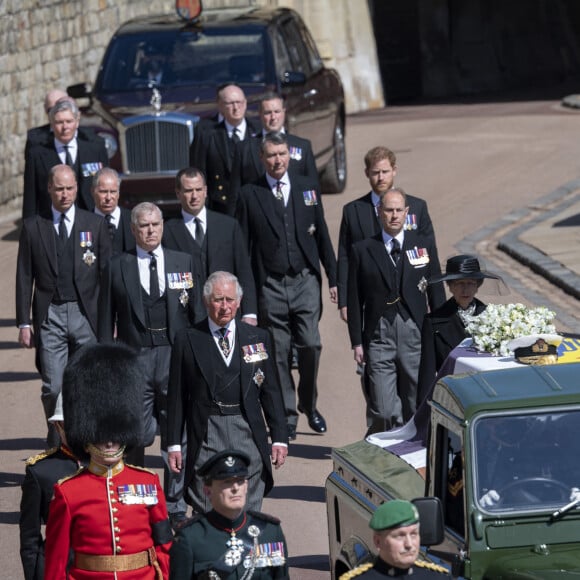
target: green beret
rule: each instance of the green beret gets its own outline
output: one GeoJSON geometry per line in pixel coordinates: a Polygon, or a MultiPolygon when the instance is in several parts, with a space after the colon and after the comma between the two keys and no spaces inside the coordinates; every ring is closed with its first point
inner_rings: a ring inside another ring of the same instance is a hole
{"type": "Polygon", "coordinates": [[[380,505],[375,511],[370,521],[369,526],[374,530],[382,530],[411,525],[419,522],[419,515],[417,509],[411,502],[402,500],[391,500],[380,505]]]}

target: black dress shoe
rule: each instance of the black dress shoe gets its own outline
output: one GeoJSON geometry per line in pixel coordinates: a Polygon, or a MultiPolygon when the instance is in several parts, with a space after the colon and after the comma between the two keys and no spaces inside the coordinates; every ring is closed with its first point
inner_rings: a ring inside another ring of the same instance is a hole
{"type": "Polygon", "coordinates": [[[296,438],[296,425],[292,425],[288,424],[287,427],[288,435],[288,439],[291,440],[295,440],[296,438]]]}
{"type": "Polygon", "coordinates": [[[309,414],[307,414],[308,422],[309,426],[314,432],[319,433],[325,433],[327,429],[326,422],[323,416],[315,409],[309,414]]]}

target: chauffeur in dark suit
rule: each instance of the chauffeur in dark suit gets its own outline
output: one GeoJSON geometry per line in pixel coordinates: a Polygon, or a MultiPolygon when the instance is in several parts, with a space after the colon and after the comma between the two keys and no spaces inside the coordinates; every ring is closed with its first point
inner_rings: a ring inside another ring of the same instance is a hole
{"type": "Polygon", "coordinates": [[[199,468],[215,453],[234,446],[248,455],[250,459],[249,475],[248,509],[259,510],[264,496],[273,487],[272,464],[277,468],[283,465],[288,451],[285,415],[268,332],[235,320],[243,291],[236,277],[230,273],[218,271],[210,275],[204,286],[204,297],[208,318],[195,326],[178,334],[173,348],[168,398],[169,448],[169,463],[175,472],[185,471],[185,482],[189,489],[188,501],[202,514],[212,508],[209,499],[204,493],[202,480],[198,475],[199,468]],[[183,466],[184,453],[180,447],[181,437],[184,427],[187,433],[187,460],[183,466]],[[268,430],[272,443],[271,448],[268,443],[268,430]]]}
{"type": "Polygon", "coordinates": [[[103,217],[107,224],[113,247],[113,255],[133,250],[135,246],[135,238],[131,231],[131,211],[124,208],[120,208],[118,204],[119,200],[120,180],[118,173],[113,168],[102,168],[94,175],[92,181],[92,193],[95,205],[94,213],[103,217]]]}
{"type": "MultiPolygon", "coordinates": [[[[140,359],[146,382],[144,390],[144,405],[145,447],[152,444],[156,433],[158,417],[161,439],[161,449],[165,459],[167,427],[166,419],[167,393],[171,347],[179,330],[186,328],[202,317],[200,290],[196,282],[198,276],[194,269],[191,256],[162,247],[163,221],[161,212],[157,206],[146,201],[134,207],[131,216],[131,228],[136,241],[136,249],[130,253],[123,253],[113,257],[103,274],[99,305],[98,337],[100,342],[110,342],[116,334],[117,340],[141,351],[140,359]]],[[[176,480],[166,468],[165,490],[170,514],[185,512],[186,507],[181,498],[182,481],[176,480]]],[[[135,456],[139,462],[144,458],[135,456]]]]}
{"type": "Polygon", "coordinates": [[[421,341],[421,328],[428,304],[432,309],[443,303],[445,297],[442,287],[428,287],[427,279],[441,272],[439,264],[431,259],[434,251],[432,242],[413,231],[404,231],[408,207],[402,189],[395,188],[381,194],[379,212],[383,225],[383,232],[353,245],[349,266],[348,293],[348,328],[356,362],[361,365],[366,362],[365,370],[369,388],[370,410],[373,420],[368,433],[380,432],[403,424],[415,412],[421,341]]]}
{"type": "MultiPolygon", "coordinates": [[[[49,170],[48,193],[52,201],[50,218],[32,216],[24,220],[19,243],[16,282],[16,315],[20,344],[28,348],[37,347],[37,366],[42,376],[42,401],[47,418],[53,415],[57,398],[61,389],[62,375],[70,354],[78,349],[82,344],[96,340],[97,322],[97,303],[101,273],[108,261],[111,253],[111,243],[104,219],[75,207],[77,188],[74,172],[67,165],[57,165],[49,170]]],[[[48,446],[58,445],[58,438],[54,429],[49,426],[48,446]]]]}
{"type": "Polygon", "coordinates": [[[242,319],[246,323],[255,325],[257,321],[257,303],[255,285],[246,242],[239,224],[234,218],[206,209],[207,188],[204,174],[196,168],[187,168],[179,171],[176,177],[176,194],[182,206],[182,219],[169,220],[164,227],[163,243],[165,247],[189,253],[193,258],[195,264],[199,264],[198,270],[201,274],[200,289],[210,273],[220,270],[233,273],[238,279],[244,291],[241,307],[242,319]]]}
{"type": "Polygon", "coordinates": [[[290,437],[294,438],[298,417],[296,406],[296,393],[290,367],[291,341],[297,346],[300,381],[298,387],[298,410],[306,414],[310,428],[319,433],[326,432],[326,422],[317,409],[317,378],[321,347],[318,325],[321,313],[321,261],[329,280],[331,301],[336,302],[336,260],[325,221],[320,193],[312,182],[287,172],[290,157],[287,139],[283,133],[269,133],[262,139],[261,154],[266,172],[258,181],[243,188],[240,199],[238,216],[244,232],[250,244],[252,264],[259,295],[260,323],[270,330],[274,339],[276,362],[281,383],[290,437]]]}
{"type": "MultiPolygon", "coordinates": [[[[364,158],[365,168],[365,174],[369,181],[371,188],[369,193],[344,205],[340,229],[338,251],[338,304],[342,320],[347,321],[348,260],[351,248],[354,243],[378,234],[382,231],[382,226],[376,210],[380,194],[392,188],[397,174],[396,156],[394,152],[385,147],[379,146],[369,150],[364,158]]],[[[405,231],[414,231],[431,240],[436,251],[435,237],[432,223],[426,203],[423,199],[407,194],[407,204],[409,209],[404,227],[405,231]]],[[[438,257],[436,252],[431,258],[438,263],[438,257]]]]}
{"type": "Polygon", "coordinates": [[[261,175],[262,169],[260,161],[251,145],[251,140],[259,131],[259,125],[245,117],[247,104],[243,90],[235,84],[228,84],[219,88],[217,94],[217,105],[223,120],[196,133],[190,151],[190,164],[203,172],[206,176],[209,199],[209,208],[218,212],[234,216],[240,187],[246,183],[252,182],[261,175]]]}
{"type": "Polygon", "coordinates": [[[101,168],[108,165],[108,157],[103,140],[92,141],[76,138],[80,119],[80,112],[73,100],[60,100],[50,111],[49,117],[54,139],[30,147],[25,158],[24,185],[22,217],[25,218],[36,214],[50,217],[50,197],[47,190],[48,174],[51,167],[63,163],[71,166],[76,176],[79,190],[77,204],[82,209],[93,211],[94,205],[91,190],[92,175],[101,168]]]}

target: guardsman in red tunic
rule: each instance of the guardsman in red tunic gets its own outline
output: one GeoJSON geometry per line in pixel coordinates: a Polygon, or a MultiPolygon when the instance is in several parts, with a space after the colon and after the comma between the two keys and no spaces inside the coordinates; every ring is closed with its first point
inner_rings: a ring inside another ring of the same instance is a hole
{"type": "Polygon", "coordinates": [[[141,444],[143,435],[141,388],[143,383],[135,353],[127,347],[116,345],[90,345],[82,348],[66,368],[63,385],[63,402],[67,439],[73,451],[90,456],[88,467],[56,484],[50,508],[47,527],[45,580],[166,580],[169,575],[169,551],[172,541],[165,500],[158,476],[151,471],[124,464],[124,448],[141,444]],[[70,549],[73,553],[72,563],[67,571],[70,549]]]}

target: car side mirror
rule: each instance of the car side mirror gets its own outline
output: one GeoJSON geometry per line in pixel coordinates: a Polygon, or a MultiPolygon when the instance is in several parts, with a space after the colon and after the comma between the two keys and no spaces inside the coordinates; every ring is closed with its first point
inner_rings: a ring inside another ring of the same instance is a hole
{"type": "Polygon", "coordinates": [[[304,73],[295,71],[285,71],[283,75],[282,80],[283,84],[292,86],[295,85],[303,85],[306,81],[306,76],[304,73]]]}
{"type": "Polygon", "coordinates": [[[90,98],[91,94],[90,85],[87,83],[81,83],[73,85],[67,87],[67,94],[71,97],[76,99],[81,98],[90,98]]]}
{"type": "Polygon", "coordinates": [[[421,545],[429,546],[441,544],[444,539],[444,522],[442,505],[440,499],[436,497],[423,497],[412,500],[419,513],[421,545]]]}

